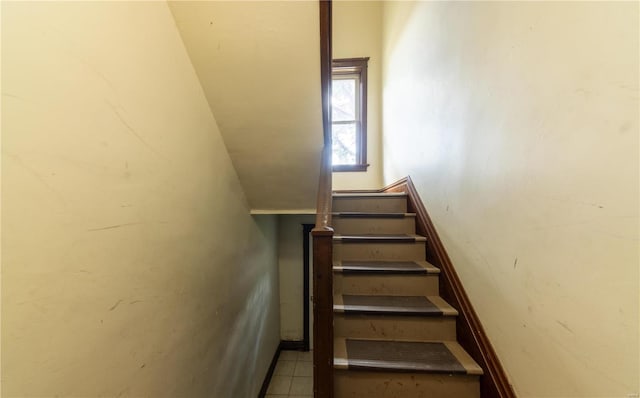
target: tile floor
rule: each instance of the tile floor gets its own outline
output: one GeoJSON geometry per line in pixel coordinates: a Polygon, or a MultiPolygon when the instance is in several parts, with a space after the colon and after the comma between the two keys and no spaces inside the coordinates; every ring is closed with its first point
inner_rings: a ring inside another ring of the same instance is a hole
{"type": "Polygon", "coordinates": [[[266,398],[300,398],[313,396],[313,371],[312,352],[285,351],[281,351],[278,361],[267,392],[266,398]]]}

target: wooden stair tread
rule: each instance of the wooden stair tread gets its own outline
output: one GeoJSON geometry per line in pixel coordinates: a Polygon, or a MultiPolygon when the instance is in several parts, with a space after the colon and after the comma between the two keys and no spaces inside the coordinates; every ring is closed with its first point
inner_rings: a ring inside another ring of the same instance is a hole
{"type": "Polygon", "coordinates": [[[417,316],[455,316],[459,313],[439,296],[397,296],[375,295],[334,295],[334,312],[341,312],[346,314],[371,315],[394,315],[417,316]]]}
{"type": "Polygon", "coordinates": [[[334,342],[334,368],[353,370],[368,370],[402,372],[437,373],[479,375],[483,374],[482,370],[457,342],[451,341],[425,342],[351,339],[337,338],[334,342]]]}
{"type": "Polygon", "coordinates": [[[333,238],[334,242],[349,243],[406,243],[425,242],[427,237],[413,234],[367,234],[349,235],[335,234],[333,238]]]}
{"type": "Polygon", "coordinates": [[[360,261],[350,260],[352,261],[334,261],[333,266],[333,271],[348,274],[434,274],[438,274],[440,270],[426,261],[360,261]]]}
{"type": "Polygon", "coordinates": [[[385,218],[398,219],[412,217],[416,217],[416,213],[401,213],[383,212],[379,213],[373,212],[332,212],[333,217],[344,218],[385,218]]]}

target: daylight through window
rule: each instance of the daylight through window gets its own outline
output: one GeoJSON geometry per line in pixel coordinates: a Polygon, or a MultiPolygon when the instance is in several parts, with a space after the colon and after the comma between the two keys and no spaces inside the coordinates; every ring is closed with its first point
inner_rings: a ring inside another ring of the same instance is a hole
{"type": "Polygon", "coordinates": [[[333,167],[334,171],[366,171],[367,166],[366,159],[366,91],[367,64],[368,58],[356,58],[354,59],[339,59],[333,61],[332,78],[332,115],[333,167]]]}

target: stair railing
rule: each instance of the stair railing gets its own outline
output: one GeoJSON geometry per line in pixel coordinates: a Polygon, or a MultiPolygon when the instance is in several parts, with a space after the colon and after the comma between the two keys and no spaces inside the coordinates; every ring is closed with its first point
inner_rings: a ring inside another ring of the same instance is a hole
{"type": "Polygon", "coordinates": [[[331,75],[332,53],[331,47],[332,25],[332,8],[331,0],[319,0],[320,20],[321,76],[322,110],[322,115],[324,143],[322,154],[317,202],[316,224],[312,231],[313,243],[313,358],[313,364],[314,398],[333,398],[333,261],[333,236],[334,232],[331,226],[332,202],[332,152],[331,129],[331,75]]]}

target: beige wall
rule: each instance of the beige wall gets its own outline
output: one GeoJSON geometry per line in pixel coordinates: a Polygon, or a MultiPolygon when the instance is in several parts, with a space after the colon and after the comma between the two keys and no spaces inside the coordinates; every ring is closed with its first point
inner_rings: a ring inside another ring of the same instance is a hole
{"type": "MultiPolygon", "coordinates": [[[[299,341],[303,339],[303,242],[303,224],[315,224],[315,215],[279,215],[278,220],[278,252],[280,299],[280,323],[281,339],[286,340],[299,341]]],[[[310,313],[313,306],[310,302],[310,313]]]]}
{"type": "Polygon", "coordinates": [[[245,196],[168,8],[164,2],[86,2],[2,3],[2,12],[2,397],[102,396],[256,397],[279,340],[278,287],[276,242],[277,220],[272,216],[251,217],[245,196]]]}
{"type": "Polygon", "coordinates": [[[384,175],[386,184],[408,174],[414,180],[519,397],[626,397],[639,392],[639,202],[638,3],[592,2],[483,2],[461,3],[437,2],[388,2],[384,10],[384,175]]]}
{"type": "Polygon", "coordinates": [[[382,2],[374,1],[333,1],[333,58],[340,58],[370,57],[368,68],[368,74],[367,161],[371,165],[366,172],[341,172],[333,173],[333,189],[379,189],[382,183],[381,115],[381,79],[382,57],[381,47],[382,31],[382,2]]]}
{"type": "Polygon", "coordinates": [[[195,68],[251,207],[256,212],[278,213],[287,210],[299,213],[314,209],[319,175],[320,155],[323,144],[320,85],[319,14],[317,1],[171,1],[170,6],[185,45],[195,68]]]}

